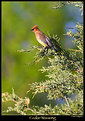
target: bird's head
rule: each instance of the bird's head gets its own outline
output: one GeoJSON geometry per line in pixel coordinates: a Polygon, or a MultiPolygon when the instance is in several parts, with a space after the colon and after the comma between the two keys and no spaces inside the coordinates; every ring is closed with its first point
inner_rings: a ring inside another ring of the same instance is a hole
{"type": "Polygon", "coordinates": [[[29,31],[33,31],[33,32],[37,31],[39,26],[37,25],[33,26],[33,28],[29,31]]]}

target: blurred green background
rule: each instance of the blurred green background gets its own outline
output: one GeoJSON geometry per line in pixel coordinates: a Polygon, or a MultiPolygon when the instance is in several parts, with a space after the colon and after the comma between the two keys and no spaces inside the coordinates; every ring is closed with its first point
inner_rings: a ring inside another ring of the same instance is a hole
{"type": "MultiPolygon", "coordinates": [[[[24,63],[29,63],[33,62],[34,57],[37,50],[30,53],[25,53],[27,52],[21,53],[17,52],[17,50],[22,49],[29,49],[33,46],[38,46],[40,45],[37,41],[33,32],[29,31],[34,25],[39,25],[39,27],[47,36],[48,34],[48,33],[52,36],[57,34],[60,38],[63,44],[64,40],[62,35],[66,32],[65,28],[67,24],[70,25],[69,21],[76,21],[75,16],[76,18],[76,14],[78,11],[76,8],[69,5],[66,7],[55,9],[51,8],[55,6],[59,2],[48,2],[42,1],[44,2],[2,2],[2,92],[7,92],[11,93],[12,92],[12,88],[14,89],[16,94],[21,97],[24,98],[24,97],[28,97],[31,99],[33,95],[32,94],[31,92],[27,94],[26,92],[31,88],[28,84],[30,84],[34,82],[43,81],[46,79],[45,74],[42,74],[39,70],[42,66],[46,66],[48,61],[44,59],[44,60],[36,64],[31,65],[29,66],[24,63]],[[71,13],[69,16],[69,12],[71,13]],[[74,11],[73,13],[71,12],[74,11]]],[[[51,103],[54,105],[55,101],[47,101],[46,94],[41,94],[36,96],[35,97],[35,98],[31,100],[31,102],[30,106],[36,105],[41,106],[51,103]]],[[[7,106],[10,106],[14,103],[5,103],[2,105],[2,109],[5,110],[7,109],[7,106]]],[[[15,113],[10,112],[9,114],[16,114],[16,111],[15,113]]],[[[68,42],[71,44],[71,41],[68,42]]],[[[71,23],[71,25],[75,25],[73,24],[71,23]]]]}

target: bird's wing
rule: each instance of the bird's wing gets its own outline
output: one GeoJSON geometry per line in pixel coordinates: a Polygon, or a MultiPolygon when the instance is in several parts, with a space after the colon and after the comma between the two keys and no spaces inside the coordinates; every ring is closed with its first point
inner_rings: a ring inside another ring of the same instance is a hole
{"type": "Polygon", "coordinates": [[[50,41],[49,37],[47,37],[44,33],[40,33],[39,36],[39,37],[43,43],[44,43],[48,46],[51,47],[52,46],[50,41]]]}

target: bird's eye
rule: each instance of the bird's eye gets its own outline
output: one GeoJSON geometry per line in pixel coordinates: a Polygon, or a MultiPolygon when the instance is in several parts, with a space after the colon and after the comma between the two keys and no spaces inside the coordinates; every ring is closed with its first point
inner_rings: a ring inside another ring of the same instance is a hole
{"type": "Polygon", "coordinates": [[[32,30],[34,30],[33,28],[32,30]]]}

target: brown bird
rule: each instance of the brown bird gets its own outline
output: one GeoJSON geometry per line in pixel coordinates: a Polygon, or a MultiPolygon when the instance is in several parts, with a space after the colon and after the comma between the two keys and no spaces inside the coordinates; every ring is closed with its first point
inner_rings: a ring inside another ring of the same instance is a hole
{"type": "Polygon", "coordinates": [[[40,26],[37,25],[33,26],[34,27],[30,30],[33,31],[35,34],[36,38],[39,43],[45,47],[47,47],[52,48],[57,54],[57,51],[54,47],[52,43],[50,38],[47,36],[41,31],[40,30],[38,27],[40,26]]]}

